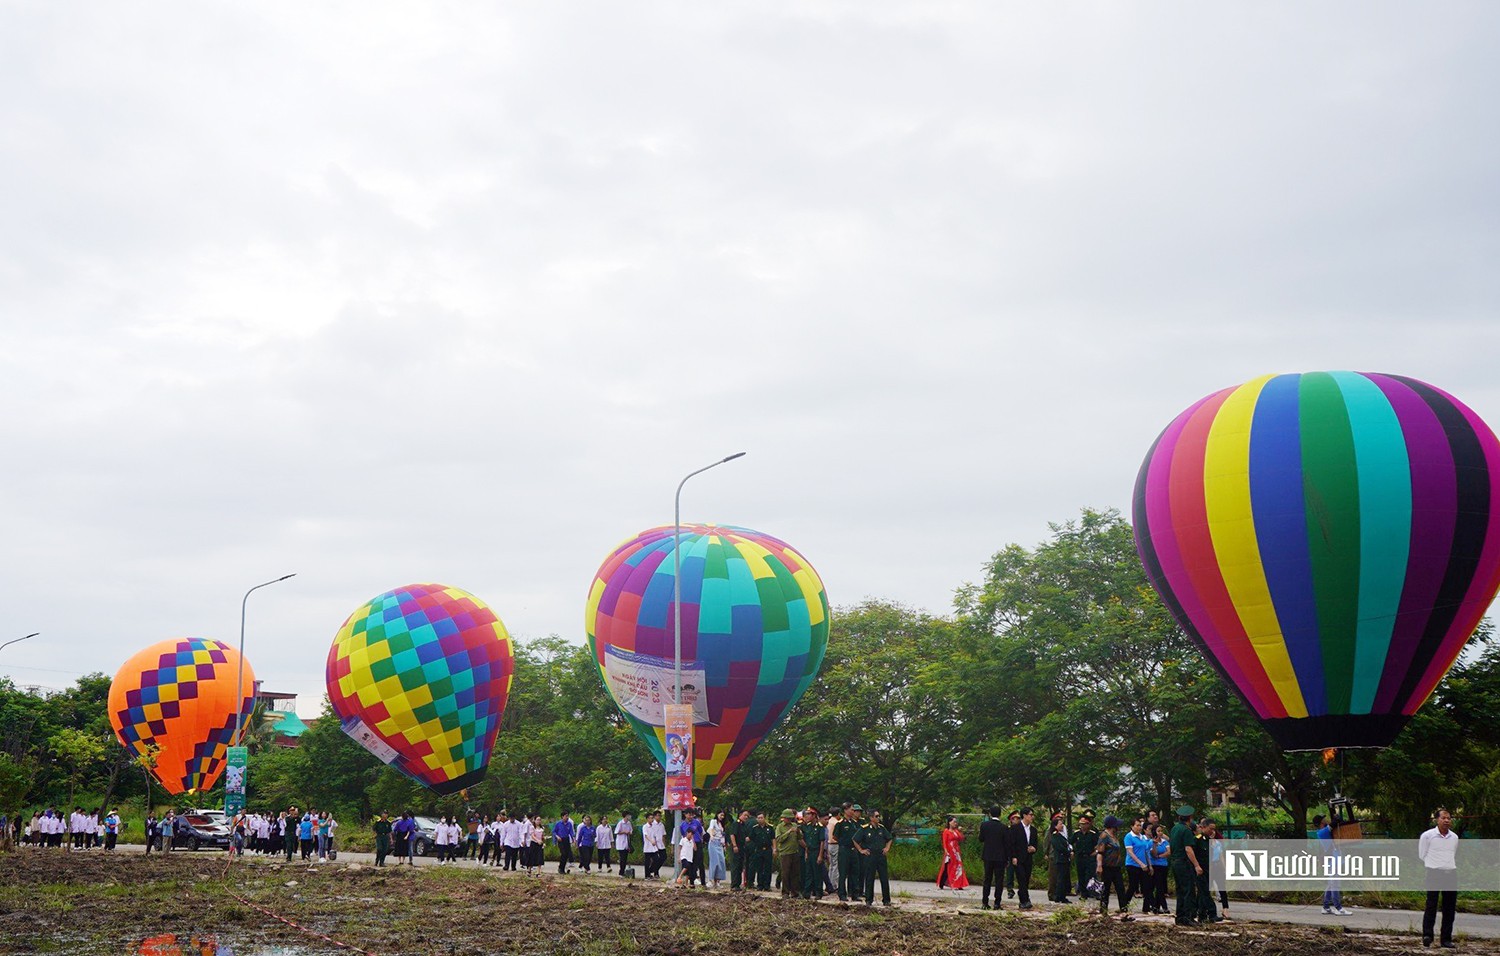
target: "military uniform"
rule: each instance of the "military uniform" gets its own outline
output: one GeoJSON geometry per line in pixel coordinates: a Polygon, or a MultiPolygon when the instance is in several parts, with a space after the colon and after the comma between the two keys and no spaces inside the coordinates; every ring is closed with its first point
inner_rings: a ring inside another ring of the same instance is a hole
{"type": "Polygon", "coordinates": [[[1210,888],[1210,858],[1211,842],[1200,826],[1193,839],[1194,851],[1203,870],[1201,876],[1197,876],[1197,918],[1203,922],[1218,922],[1219,917],[1213,894],[1210,888]]]}
{"type": "Polygon", "coordinates": [[[1091,899],[1094,895],[1087,890],[1088,883],[1094,878],[1097,863],[1095,852],[1099,838],[1099,833],[1091,827],[1086,830],[1080,829],[1075,831],[1072,836],[1078,893],[1081,899],[1091,899]]]}
{"type": "Polygon", "coordinates": [[[742,881],[746,888],[751,888],[754,881],[754,872],[749,868],[750,860],[750,833],[754,826],[754,820],[735,821],[731,829],[735,844],[732,860],[731,875],[731,890],[741,889],[742,881]]]}
{"type": "Polygon", "coordinates": [[[823,896],[823,882],[819,859],[820,851],[826,839],[826,831],[821,823],[815,819],[811,822],[801,824],[800,828],[804,838],[805,848],[801,871],[802,882],[801,894],[804,899],[823,896]]]}
{"type": "Polygon", "coordinates": [[[860,896],[863,889],[863,869],[861,864],[862,858],[854,849],[855,838],[861,828],[861,822],[847,818],[836,823],[834,829],[834,838],[839,848],[840,868],[838,886],[838,894],[841,901],[860,896]]]}
{"type": "Polygon", "coordinates": [[[746,877],[746,887],[753,886],[763,891],[769,890],[771,885],[772,859],[772,850],[775,834],[774,828],[768,824],[757,824],[751,827],[749,838],[750,852],[749,871],[746,877]]]}
{"type": "MultiPolygon", "coordinates": [[[[1169,841],[1170,850],[1169,864],[1177,897],[1176,904],[1175,920],[1178,925],[1187,925],[1196,921],[1198,912],[1198,880],[1194,868],[1187,855],[1187,848],[1194,845],[1194,834],[1191,826],[1181,820],[1170,830],[1169,841]]],[[[1191,815],[1191,808],[1179,808],[1179,817],[1191,815]]]]}
{"type": "Polygon", "coordinates": [[[872,904],[876,878],[880,880],[884,905],[890,906],[891,902],[887,857],[884,850],[891,841],[891,832],[881,823],[873,823],[861,827],[856,839],[857,845],[867,851],[867,855],[854,852],[860,859],[864,882],[864,899],[867,906],[872,904]]]}

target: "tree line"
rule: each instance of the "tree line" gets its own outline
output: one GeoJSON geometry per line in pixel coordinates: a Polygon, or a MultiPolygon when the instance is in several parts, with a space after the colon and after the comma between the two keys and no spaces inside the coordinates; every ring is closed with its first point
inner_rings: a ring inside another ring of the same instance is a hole
{"type": "MultiPolygon", "coordinates": [[[[882,809],[889,818],[918,823],[999,803],[1064,811],[1087,807],[1168,809],[1181,801],[1200,804],[1210,787],[1233,793],[1236,803],[1279,808],[1291,831],[1303,831],[1312,810],[1337,792],[1354,799],[1381,831],[1416,833],[1439,803],[1455,809],[1470,828],[1485,828],[1500,790],[1500,729],[1489,717],[1500,710],[1500,656],[1486,622],[1471,648],[1391,748],[1325,755],[1282,753],[1175,622],[1144,578],[1129,526],[1117,512],[1085,510],[1032,548],[1012,544],[992,556],[981,581],[957,588],[952,613],[939,616],[878,599],[836,609],[823,671],[803,699],[720,790],[699,796],[707,806],[775,808],[851,800],[882,809]]],[[[326,806],[365,818],[377,811],[459,812],[467,805],[553,812],[637,809],[661,803],[661,769],[635,738],[604,690],[587,647],[555,636],[517,646],[515,678],[487,778],[464,796],[439,798],[379,763],[345,736],[327,709],[292,750],[275,746],[266,732],[251,735],[250,801],[256,806],[326,806]]],[[[40,697],[0,680],[0,812],[36,805],[146,801],[146,775],[114,741],[106,711],[109,677],[93,673],[65,692],[40,697]]]]}

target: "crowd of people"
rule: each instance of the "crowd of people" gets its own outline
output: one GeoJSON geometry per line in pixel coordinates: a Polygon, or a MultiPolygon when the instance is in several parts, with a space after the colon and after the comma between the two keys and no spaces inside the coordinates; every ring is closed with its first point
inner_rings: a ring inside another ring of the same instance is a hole
{"type": "Polygon", "coordinates": [[[61,847],[65,845],[75,850],[89,850],[97,848],[114,851],[124,824],[118,810],[105,811],[102,807],[90,811],[76,805],[72,812],[66,814],[54,807],[37,810],[28,821],[20,813],[10,819],[0,813],[0,829],[6,843],[44,847],[61,847]]]}
{"type": "MultiPolygon", "coordinates": [[[[894,836],[880,814],[849,802],[834,810],[784,809],[774,825],[762,811],[720,812],[708,817],[690,808],[669,834],[662,810],[647,811],[639,828],[632,813],[573,816],[567,810],[549,825],[540,813],[450,814],[425,831],[411,812],[379,815],[372,825],[377,867],[391,859],[413,866],[427,839],[441,866],[467,861],[539,877],[549,842],[555,847],[559,874],[572,868],[634,878],[633,849],[639,842],[644,880],[658,881],[671,854],[677,886],[770,891],[774,882],[783,897],[822,899],[830,895],[872,907],[878,886],[883,905],[892,906],[888,859],[894,836]]],[[[1037,860],[1045,861],[1049,902],[1097,901],[1099,913],[1108,914],[1112,896],[1118,913],[1127,913],[1137,898],[1145,914],[1168,914],[1168,883],[1176,895],[1175,920],[1180,926],[1217,922],[1227,918],[1228,897],[1212,865],[1221,849],[1216,821],[1182,805],[1170,830],[1154,809],[1124,818],[1084,811],[1073,828],[1065,814],[1054,814],[1044,832],[1030,806],[1003,814],[996,805],[978,827],[977,839],[983,870],[981,909],[1000,910],[1008,897],[1022,910],[1033,909],[1030,892],[1037,860]]],[[[314,863],[335,859],[338,823],[332,811],[292,807],[278,813],[241,812],[228,822],[230,854],[280,855],[314,863]]],[[[118,811],[75,809],[68,814],[53,807],[0,821],[0,850],[11,845],[113,851],[125,826],[118,811]]],[[[960,891],[971,887],[962,855],[967,836],[957,817],[948,817],[939,837],[943,855],[935,881],[939,889],[960,891]]],[[[147,854],[182,844],[189,813],[172,811],[145,820],[147,854]]],[[[1422,857],[1429,868],[1452,869],[1451,815],[1439,810],[1436,827],[1421,837],[1422,857]]],[[[1430,893],[1423,933],[1429,943],[1441,908],[1443,945],[1451,945],[1455,892],[1430,893]]],[[[1322,902],[1326,915],[1349,915],[1334,883],[1322,902]]],[[[1317,816],[1313,825],[1320,841],[1333,841],[1332,822],[1317,816]]]]}

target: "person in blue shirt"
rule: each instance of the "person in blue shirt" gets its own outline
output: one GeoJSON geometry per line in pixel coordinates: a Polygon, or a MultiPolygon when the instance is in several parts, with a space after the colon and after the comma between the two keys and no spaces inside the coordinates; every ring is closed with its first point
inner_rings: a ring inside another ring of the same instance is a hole
{"type": "Polygon", "coordinates": [[[697,881],[702,870],[702,850],[706,835],[696,809],[688,808],[683,811],[685,820],[680,824],[677,843],[678,858],[683,868],[677,880],[677,885],[683,885],[683,880],[689,888],[697,881]]]}
{"type": "Polygon", "coordinates": [[[1130,831],[1123,838],[1125,853],[1125,869],[1128,887],[1125,908],[1128,908],[1129,901],[1139,896],[1143,899],[1143,908],[1150,906],[1151,870],[1150,856],[1152,841],[1144,832],[1145,818],[1138,816],[1133,820],[1130,831]]]}
{"type": "Polygon", "coordinates": [[[1159,824],[1151,828],[1151,844],[1149,860],[1151,867],[1151,890],[1146,903],[1145,912],[1166,915],[1168,911],[1166,902],[1170,854],[1170,845],[1164,825],[1159,824]]]}
{"type": "Polygon", "coordinates": [[[596,830],[590,815],[585,815],[580,822],[576,837],[580,866],[586,872],[591,872],[591,868],[596,838],[596,830]]]}
{"type": "MultiPolygon", "coordinates": [[[[1343,908],[1340,888],[1337,879],[1332,879],[1327,883],[1322,903],[1322,915],[1349,915],[1349,911],[1343,908]]],[[[1313,823],[1322,851],[1325,855],[1337,855],[1331,820],[1325,820],[1324,815],[1315,815],[1313,823]]]]}
{"type": "Polygon", "coordinates": [[[558,870],[559,874],[566,874],[568,865],[572,862],[572,841],[576,831],[575,824],[571,821],[569,811],[564,811],[558,821],[553,825],[552,834],[559,851],[559,863],[558,870]]]}

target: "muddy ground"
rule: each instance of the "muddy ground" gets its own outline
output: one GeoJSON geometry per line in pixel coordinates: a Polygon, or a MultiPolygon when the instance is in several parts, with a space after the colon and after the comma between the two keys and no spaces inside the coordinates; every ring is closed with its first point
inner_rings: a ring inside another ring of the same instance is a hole
{"type": "MultiPolygon", "coordinates": [[[[474,869],[283,865],[250,859],[226,868],[223,854],[138,855],[29,851],[0,856],[0,954],[44,953],[233,956],[350,953],[254,908],[260,906],[307,929],[373,954],[596,954],[612,956],[750,956],[754,954],[899,954],[905,956],[1066,953],[1070,956],[1291,956],[1425,952],[1411,936],[1384,936],[1265,924],[1222,924],[1209,930],[1182,930],[1156,922],[1104,920],[1078,911],[1032,919],[1010,911],[997,915],[910,906],[901,900],[893,910],[814,904],[769,897],[681,891],[653,884],[506,877],[474,869]]],[[[1465,951],[1500,955],[1500,943],[1470,940],[1465,951]]]]}

